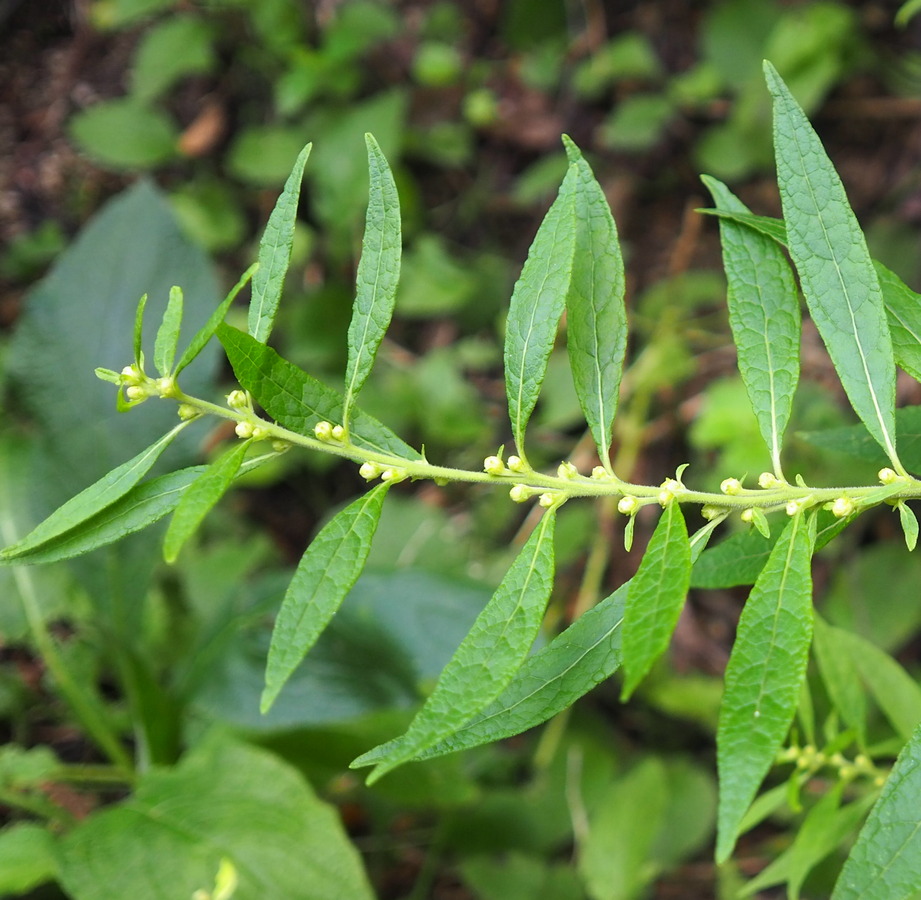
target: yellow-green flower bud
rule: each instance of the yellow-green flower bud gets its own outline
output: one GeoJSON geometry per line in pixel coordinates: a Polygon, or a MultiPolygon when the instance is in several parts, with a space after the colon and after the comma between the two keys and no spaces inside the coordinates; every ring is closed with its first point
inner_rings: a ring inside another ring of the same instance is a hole
{"type": "Polygon", "coordinates": [[[366,462],[361,465],[359,472],[360,476],[367,481],[372,481],[380,475],[381,471],[379,466],[371,462],[366,462]]]}
{"type": "Polygon", "coordinates": [[[720,507],[709,505],[705,505],[700,509],[701,516],[708,521],[710,521],[722,515],[723,511],[720,507]]]}
{"type": "Polygon", "coordinates": [[[747,508],[741,512],[740,517],[742,521],[748,524],[752,523],[754,516],[754,508],[747,508]]]}
{"type": "Polygon", "coordinates": [[[326,442],[332,439],[333,426],[328,421],[319,421],[314,427],[314,434],[318,440],[326,442]]]}
{"type": "Polygon", "coordinates": [[[503,474],[505,470],[505,466],[502,460],[497,456],[490,456],[484,459],[483,467],[486,473],[497,476],[503,474]]]}
{"type": "Polygon", "coordinates": [[[524,472],[527,468],[524,462],[520,457],[513,455],[508,457],[506,465],[510,471],[518,473],[524,472]]]}
{"type": "Polygon", "coordinates": [[[576,467],[569,461],[563,461],[558,467],[557,473],[559,478],[570,480],[577,477],[579,473],[576,467]]]}
{"type": "Polygon", "coordinates": [[[607,473],[604,467],[599,465],[600,466],[596,466],[592,469],[591,476],[592,478],[598,480],[606,478],[608,473],[607,473]]]}
{"type": "Polygon", "coordinates": [[[246,392],[239,389],[235,389],[226,396],[227,405],[233,409],[243,409],[248,408],[248,398],[246,392]]]}
{"type": "Polygon", "coordinates": [[[664,508],[668,506],[674,499],[674,495],[671,490],[663,489],[658,493],[657,498],[658,503],[664,508]]]}
{"type": "Polygon", "coordinates": [[[636,513],[640,506],[640,502],[636,497],[630,496],[623,496],[618,502],[617,509],[621,514],[631,516],[636,513]]]}
{"type": "Polygon", "coordinates": [[[510,490],[509,495],[512,500],[517,503],[521,503],[527,501],[531,496],[531,490],[524,485],[520,484],[516,484],[510,490]]]}
{"type": "Polygon", "coordinates": [[[879,471],[878,476],[879,479],[882,484],[887,485],[895,483],[899,478],[898,474],[892,469],[888,467],[884,467],[879,471]]]}
{"type": "Polygon", "coordinates": [[[338,441],[342,441],[345,437],[345,430],[343,426],[339,424],[336,425],[331,428],[331,436],[333,440],[338,441]]]}
{"type": "Polygon", "coordinates": [[[242,439],[247,439],[253,436],[255,428],[251,422],[241,421],[235,427],[235,432],[238,437],[242,439]]]}
{"type": "Polygon", "coordinates": [[[269,437],[269,432],[267,428],[261,425],[253,426],[252,436],[254,440],[263,440],[269,437]]]}
{"type": "Polygon", "coordinates": [[[797,500],[790,500],[785,507],[785,511],[788,516],[792,517],[796,515],[801,511],[802,507],[801,501],[797,500]]]}
{"type": "Polygon", "coordinates": [[[770,472],[762,472],[758,479],[759,486],[764,489],[770,489],[778,486],[779,482],[775,475],[770,472]]]}
{"type": "Polygon", "coordinates": [[[831,506],[831,511],[836,518],[844,518],[852,514],[855,510],[855,503],[849,497],[843,496],[836,499],[831,506]]]}
{"type": "Polygon", "coordinates": [[[539,498],[539,505],[544,508],[549,508],[554,505],[556,498],[554,494],[547,492],[541,494],[539,498]]]}
{"type": "Polygon", "coordinates": [[[381,473],[381,480],[385,482],[398,481],[403,479],[405,473],[401,470],[393,468],[386,468],[381,473]]]}
{"type": "Polygon", "coordinates": [[[721,492],[727,495],[736,495],[740,493],[742,489],[741,482],[735,478],[727,478],[722,481],[720,487],[721,492]]]}
{"type": "Polygon", "coordinates": [[[134,384],[126,387],[125,394],[128,400],[134,402],[138,402],[146,399],[149,395],[145,387],[141,385],[134,384]]]}
{"type": "Polygon", "coordinates": [[[272,450],[278,453],[286,452],[293,446],[287,441],[277,438],[272,441],[271,446],[272,450]]]}
{"type": "Polygon", "coordinates": [[[188,421],[198,417],[201,413],[199,409],[189,404],[180,404],[177,410],[177,413],[180,419],[184,421],[188,421]]]}

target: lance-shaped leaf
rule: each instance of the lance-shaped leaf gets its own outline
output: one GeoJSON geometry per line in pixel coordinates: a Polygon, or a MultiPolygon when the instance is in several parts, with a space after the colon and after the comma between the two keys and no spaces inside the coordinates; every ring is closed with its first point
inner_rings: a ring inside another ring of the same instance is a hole
{"type": "MultiPolygon", "coordinates": [[[[799,374],[799,357],[801,330],[798,292],[792,272],[781,247],[772,239],[751,228],[728,219],[719,219],[724,267],[727,276],[729,317],[738,356],[738,366],[762,435],[768,447],[775,473],[781,474],[780,455],[783,435],[789,419],[799,374]]],[[[720,208],[747,214],[749,210],[719,181],[703,175],[703,180],[720,208]]]]}
{"type": "MultiPolygon", "coordinates": [[[[751,214],[747,210],[720,207],[715,209],[698,209],[697,212],[708,215],[716,216],[719,220],[726,220],[744,225],[769,238],[785,247],[787,242],[786,227],[783,220],[775,218],[751,214]]],[[[709,184],[716,180],[707,176],[701,176],[709,188],[709,184]]]]}
{"type": "Polygon", "coordinates": [[[841,640],[841,630],[828,624],[820,616],[815,616],[814,627],[814,655],[829,698],[845,724],[856,733],[858,746],[866,748],[866,697],[858,672],[841,640]]]}
{"type": "Polygon", "coordinates": [[[149,296],[145,293],[140,298],[136,309],[134,322],[133,337],[133,347],[135,363],[139,368],[143,368],[143,351],[142,347],[143,319],[147,301],[149,296]]]}
{"type": "Polygon", "coordinates": [[[618,402],[627,335],[626,311],[624,304],[625,284],[623,260],[615,224],[604,193],[578,149],[570,140],[564,138],[570,162],[575,165],[579,176],[574,198],[576,222],[575,262],[570,290],[567,296],[567,344],[575,388],[603,464],[609,465],[609,450],[612,438],[612,425],[618,402]]]}
{"type": "Polygon", "coordinates": [[[204,348],[224,319],[230,306],[244,286],[249,282],[258,267],[259,263],[253,263],[243,274],[221,303],[216,307],[200,330],[195,334],[177,364],[174,375],[177,375],[193,361],[204,348]]]}
{"type": "MultiPolygon", "coordinates": [[[[378,763],[368,779],[370,783],[453,734],[470,719],[498,697],[520,668],[537,635],[553,585],[554,565],[553,538],[555,513],[552,509],[544,515],[492,597],[442,672],[432,693],[415,717],[404,735],[385,746],[387,753],[378,763]]],[[[352,768],[368,764],[368,757],[379,758],[379,754],[374,750],[352,762],[352,768]]]]}
{"type": "Polygon", "coordinates": [[[170,289],[168,303],[162,321],[155,338],[154,359],[155,366],[160,375],[165,376],[169,375],[172,370],[182,322],[184,301],[182,288],[178,286],[174,286],[170,289]]]}
{"type": "Polygon", "coordinates": [[[323,631],[360,575],[366,561],[379,520],[389,484],[385,481],[342,510],[324,526],[303,555],[285,595],[274,628],[268,656],[265,684],[260,706],[263,713],[268,711],[284,685],[323,631]]]}
{"type": "Polygon", "coordinates": [[[252,294],[248,317],[248,332],[259,342],[266,343],[273,326],[290,260],[303,172],[313,144],[307,144],[301,151],[271,214],[260,243],[258,258],[259,267],[253,277],[252,294]]]}
{"type": "Polygon", "coordinates": [[[557,197],[544,218],[531,246],[520,276],[514,288],[507,317],[504,354],[506,388],[512,432],[518,452],[525,459],[525,431],[546,374],[548,360],[553,347],[572,278],[575,246],[575,222],[574,191],[580,177],[577,167],[570,165],[557,197]]]}
{"type": "Polygon", "coordinates": [[[892,340],[895,359],[898,365],[917,380],[921,380],[921,296],[912,290],[894,273],[879,262],[874,263],[882,291],[892,340]]]}
{"type": "Polygon", "coordinates": [[[239,471],[251,441],[241,441],[234,444],[213,462],[189,487],[183,494],[168,527],[163,544],[163,555],[166,562],[171,563],[175,561],[182,546],[196,531],[205,517],[227,490],[239,471]]]}
{"type": "MultiPolygon", "coordinates": [[[[301,434],[310,434],[318,421],[339,422],[342,412],[342,396],[281,357],[274,350],[236,329],[220,324],[216,332],[226,352],[237,380],[255,399],[272,418],[284,427],[301,434]]],[[[358,447],[407,459],[421,459],[421,455],[395,435],[391,430],[363,411],[355,409],[352,414],[349,439],[358,447]]]]}
{"type": "Polygon", "coordinates": [[[73,530],[127,494],[147,473],[176,436],[188,423],[184,421],[135,457],[113,470],[66,502],[21,540],[0,552],[0,557],[4,562],[24,559],[73,530]]]}
{"type": "Polygon", "coordinates": [[[777,172],[789,247],[811,315],[825,343],[852,406],[897,469],[901,468],[895,449],[895,367],[890,334],[878,278],[861,231],[839,177],[809,121],[773,67],[765,61],[765,74],[774,102],[774,137],[777,172]]]}
{"type": "Polygon", "coordinates": [[[727,859],[735,843],[743,817],[782,744],[795,714],[805,673],[812,632],[811,579],[810,566],[813,540],[805,514],[794,515],[778,540],[744,607],[725,677],[725,690],[720,712],[717,739],[720,790],[716,860],[721,862],[727,859]]]}
{"type": "Polygon", "coordinates": [[[348,333],[348,358],[345,379],[345,396],[341,423],[347,429],[354,402],[370,371],[382,339],[390,323],[394,307],[399,276],[402,244],[399,198],[391,170],[376,141],[370,134],[366,134],[370,182],[370,190],[362,252],[357,273],[355,303],[348,333]]]}
{"type": "Polygon", "coordinates": [[[625,672],[622,700],[628,698],[666,648],[676,625],[689,587],[691,564],[690,546],[685,521],[678,502],[671,502],[664,510],[646,550],[637,572],[632,581],[626,605],[623,629],[623,661],[625,672]]]}
{"type": "Polygon", "coordinates": [[[921,728],[918,728],[900,754],[845,864],[833,891],[832,900],[891,900],[915,897],[921,889],[921,809],[917,800],[921,793],[921,728]]]}

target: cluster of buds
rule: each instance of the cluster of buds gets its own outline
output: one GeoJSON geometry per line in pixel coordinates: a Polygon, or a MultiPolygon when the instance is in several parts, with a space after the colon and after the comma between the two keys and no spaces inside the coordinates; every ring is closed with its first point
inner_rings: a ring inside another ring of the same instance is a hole
{"type": "Polygon", "coordinates": [[[529,471],[529,466],[519,457],[515,455],[508,456],[507,461],[503,461],[500,455],[492,455],[485,458],[483,464],[483,468],[486,473],[495,476],[499,476],[512,473],[520,474],[529,471]]]}
{"type": "Polygon", "coordinates": [[[407,477],[407,473],[403,470],[395,467],[382,466],[373,462],[364,462],[358,471],[362,478],[369,482],[379,478],[384,482],[396,483],[403,480],[407,477]]]}
{"type": "Polygon", "coordinates": [[[334,442],[343,442],[347,436],[343,425],[334,425],[327,421],[320,421],[314,427],[314,434],[317,439],[325,443],[334,442]]]}
{"type": "Polygon", "coordinates": [[[727,478],[722,481],[720,485],[721,492],[729,496],[734,496],[740,494],[743,489],[740,481],[736,478],[727,478]]]}

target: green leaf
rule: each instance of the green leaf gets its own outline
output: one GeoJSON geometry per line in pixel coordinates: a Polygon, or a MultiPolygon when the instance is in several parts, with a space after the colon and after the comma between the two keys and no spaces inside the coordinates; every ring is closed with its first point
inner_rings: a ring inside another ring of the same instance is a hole
{"type": "Polygon", "coordinates": [[[576,391],[603,464],[608,467],[613,421],[617,407],[627,336],[627,326],[624,302],[625,285],[623,261],[615,224],[602,189],[576,146],[564,137],[568,157],[578,170],[579,179],[575,194],[576,234],[575,259],[581,263],[574,266],[571,288],[567,296],[567,344],[576,391]]]}
{"type": "Polygon", "coordinates": [[[893,272],[875,260],[874,264],[882,292],[893,345],[893,350],[896,363],[916,380],[921,380],[921,296],[912,290],[893,272]]]}
{"type": "Polygon", "coordinates": [[[555,513],[552,509],[544,515],[487,605],[442,673],[432,693],[415,717],[404,735],[358,758],[351,764],[353,768],[368,764],[372,758],[378,762],[368,779],[370,783],[450,736],[500,695],[520,668],[537,635],[552,588],[554,568],[553,539],[555,513]]]}
{"type": "Polygon", "coordinates": [[[99,102],[77,113],[70,119],[69,128],[75,141],[88,156],[105,166],[120,170],[150,169],[168,162],[177,155],[178,130],[172,118],[161,110],[129,97],[99,102]]]}
{"type": "Polygon", "coordinates": [[[917,544],[919,532],[919,527],[918,520],[913,510],[907,506],[905,502],[900,500],[896,504],[908,551],[913,551],[917,544]]]}
{"type": "Polygon", "coordinates": [[[727,670],[717,736],[720,791],[716,861],[726,861],[734,845],[743,818],[786,735],[795,714],[806,669],[812,632],[811,571],[812,538],[808,518],[802,514],[793,517],[779,538],[743,609],[727,670]]]}
{"type": "Polygon", "coordinates": [[[308,143],[301,151],[271,214],[261,240],[258,257],[259,267],[253,276],[252,294],[248,317],[248,332],[260,343],[266,342],[273,327],[290,259],[302,179],[304,170],[312,145],[308,143]]]}
{"type": "Polygon", "coordinates": [[[143,368],[143,349],[142,345],[143,337],[143,319],[148,297],[147,292],[141,296],[136,308],[134,321],[133,342],[134,360],[139,369],[143,368]]]}
{"type": "Polygon", "coordinates": [[[221,303],[213,311],[206,322],[194,336],[180,358],[173,375],[176,376],[199,355],[224,319],[230,306],[244,286],[248,283],[253,276],[259,264],[258,262],[251,265],[243,274],[221,303]]]}
{"type": "Polygon", "coordinates": [[[828,624],[819,616],[815,616],[814,651],[819,670],[830,700],[844,723],[856,732],[858,745],[862,748],[866,748],[866,701],[864,689],[857,670],[850,660],[849,654],[840,637],[845,632],[828,624]]]}
{"type": "Polygon", "coordinates": [[[921,888],[921,816],[917,799],[921,794],[921,727],[914,733],[900,754],[845,864],[833,891],[832,900],[891,900],[914,897],[921,888]]]}
{"type": "Polygon", "coordinates": [[[765,74],[774,102],[774,124],[777,171],[789,247],[811,315],[825,343],[852,406],[897,469],[901,468],[895,449],[895,365],[881,289],[863,235],[848,202],[841,181],[812,126],[770,63],[765,61],[765,74]]]}
{"type": "Polygon", "coordinates": [[[155,339],[154,363],[160,376],[166,376],[171,373],[179,338],[183,313],[183,290],[177,286],[173,286],[170,290],[168,304],[155,339]]]}
{"type": "Polygon", "coordinates": [[[152,445],[132,459],[119,466],[66,502],[22,539],[0,552],[3,563],[32,556],[37,551],[72,531],[128,493],[152,467],[166,448],[188,423],[184,422],[176,426],[152,445]]]}
{"type": "MultiPolygon", "coordinates": [[[[787,233],[784,221],[780,219],[752,214],[746,210],[722,208],[713,209],[698,209],[697,212],[744,225],[786,247],[787,243],[787,233]]],[[[708,176],[701,176],[709,187],[710,182],[715,180],[708,176]]]]}
{"type": "Polygon", "coordinates": [[[167,91],[181,79],[190,75],[209,72],[215,64],[214,42],[211,27],[198,16],[175,13],[146,30],[138,46],[131,75],[131,95],[139,100],[152,101],[167,91]]]}
{"type": "MultiPolygon", "coordinates": [[[[728,282],[729,316],[738,355],[738,366],[762,435],[768,447],[775,473],[781,474],[780,456],[783,437],[790,415],[799,372],[800,326],[799,297],[793,274],[781,248],[774,240],[728,219],[720,219],[720,228],[724,266],[728,282]]],[[[747,208],[719,181],[703,175],[703,180],[719,207],[747,214],[747,208]]]]}
{"type": "Polygon", "coordinates": [[[623,629],[623,663],[625,672],[622,700],[627,699],[666,648],[676,625],[689,587],[691,564],[690,546],[685,521],[678,502],[671,502],[662,514],[631,585],[626,604],[623,629]]]}
{"type": "MultiPolygon", "coordinates": [[[[222,324],[216,330],[240,385],[251,393],[268,415],[284,427],[301,434],[311,434],[314,425],[320,421],[340,422],[342,411],[342,396],[278,355],[275,351],[238,330],[222,324]]],[[[412,460],[422,459],[420,455],[374,418],[358,409],[354,409],[350,429],[350,440],[357,446],[380,453],[412,460]]]]}
{"type": "Polygon", "coordinates": [[[319,800],[299,772],[264,749],[211,739],[201,743],[176,768],[151,770],[140,777],[135,794],[123,802],[93,814],[62,839],[61,885],[72,900],[109,900],[113,897],[130,897],[134,900],[193,897],[197,891],[211,892],[222,864],[231,863],[239,881],[232,900],[264,900],[269,897],[291,900],[373,900],[358,854],[347,838],[336,810],[319,800]]]}
{"type": "Polygon", "coordinates": [[[238,441],[213,462],[184,492],[168,527],[163,543],[163,555],[166,563],[173,563],[185,542],[194,534],[207,514],[216,504],[227,490],[237,475],[251,441],[238,441]]]}
{"type": "Polygon", "coordinates": [[[718,589],[753,584],[767,561],[779,535],[776,529],[770,538],[766,538],[757,531],[737,532],[722,540],[715,546],[705,551],[696,562],[691,573],[690,586],[696,588],[718,589]]]}
{"type": "Polygon", "coordinates": [[[32,823],[18,823],[0,830],[0,892],[6,897],[19,896],[29,892],[40,885],[56,879],[58,867],[54,838],[48,829],[32,823]]]}
{"type": "Polygon", "coordinates": [[[546,374],[549,357],[553,347],[572,278],[575,246],[574,193],[579,174],[575,166],[570,166],[561,186],[557,197],[544,218],[528,252],[528,257],[514,288],[507,317],[504,352],[506,390],[513,437],[519,454],[525,460],[525,431],[546,374]]]}
{"type": "Polygon", "coordinates": [[[267,663],[265,685],[260,706],[263,713],[268,711],[284,685],[322,632],[358,578],[364,566],[379,519],[389,485],[385,481],[341,511],[319,532],[303,555],[284,597],[274,628],[267,663]]]}
{"type": "Polygon", "coordinates": [[[347,431],[353,404],[369,373],[393,314],[400,271],[402,245],[399,197],[390,167],[373,136],[366,133],[370,187],[365,231],[356,282],[356,297],[348,334],[348,359],[345,380],[345,398],[343,404],[342,423],[347,431]]]}

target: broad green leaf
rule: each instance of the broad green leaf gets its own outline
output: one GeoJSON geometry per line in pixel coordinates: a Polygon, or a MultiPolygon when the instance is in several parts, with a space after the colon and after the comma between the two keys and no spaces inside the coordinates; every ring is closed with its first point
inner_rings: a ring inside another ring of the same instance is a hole
{"type": "Polygon", "coordinates": [[[555,512],[551,510],[544,515],[492,597],[451,660],[444,669],[433,691],[403,736],[379,748],[388,750],[383,758],[374,750],[356,759],[351,767],[367,765],[370,755],[380,760],[369,777],[369,783],[450,736],[500,695],[520,668],[537,635],[552,590],[554,569],[553,540],[555,512]]]}
{"type": "Polygon", "coordinates": [[[345,398],[343,403],[342,424],[347,429],[354,402],[370,371],[382,340],[390,323],[394,308],[399,277],[402,243],[399,198],[390,167],[373,136],[366,133],[370,186],[365,231],[356,282],[356,296],[348,334],[348,359],[345,378],[345,398]]]}
{"type": "Polygon", "coordinates": [[[195,334],[180,358],[175,370],[176,376],[199,355],[224,319],[230,306],[244,286],[250,281],[258,267],[258,262],[251,265],[243,274],[221,303],[217,306],[201,329],[195,334]]]}
{"type": "Polygon", "coordinates": [[[213,508],[230,486],[239,471],[251,441],[238,441],[220,456],[185,490],[169,524],[163,543],[163,555],[166,563],[173,563],[185,542],[194,534],[209,511],[213,508]]]}
{"type": "Polygon", "coordinates": [[[558,196],[544,218],[528,252],[528,256],[512,294],[506,324],[504,355],[506,389],[513,437],[519,454],[525,459],[525,431],[546,374],[549,357],[553,347],[572,278],[575,246],[575,223],[574,192],[580,175],[577,168],[571,165],[560,188],[558,196]]]}
{"type": "Polygon", "coordinates": [[[60,881],[68,896],[76,900],[110,900],[115,896],[138,900],[191,899],[198,891],[213,892],[218,872],[230,862],[239,881],[232,900],[372,900],[373,896],[357,852],[346,837],[336,810],[319,800],[299,772],[266,750],[212,738],[200,744],[174,768],[154,769],[140,777],[135,793],[125,801],[92,814],[60,841],[62,852],[60,881]]]}
{"type": "Polygon", "coordinates": [[[569,162],[576,166],[579,177],[574,199],[576,222],[575,262],[570,290],[567,295],[567,343],[574,382],[580,402],[603,464],[609,466],[609,450],[612,438],[612,425],[618,402],[627,335],[626,313],[624,304],[625,284],[623,260],[615,224],[602,189],[576,146],[564,137],[569,162]]]}
{"type": "Polygon", "coordinates": [[[58,871],[58,864],[54,837],[49,829],[33,823],[17,823],[0,830],[0,892],[7,897],[20,896],[45,883],[55,879],[58,871]]]}
{"type": "Polygon", "coordinates": [[[735,533],[724,539],[715,546],[705,551],[696,562],[691,573],[690,586],[696,588],[718,589],[753,584],[767,561],[779,535],[779,528],[775,527],[767,539],[755,530],[735,533]]]}
{"type": "Polygon", "coordinates": [[[265,344],[273,326],[290,260],[303,172],[313,144],[307,144],[301,151],[271,214],[261,240],[258,257],[259,267],[253,276],[252,293],[248,317],[248,332],[259,342],[265,344]]]}
{"type": "Polygon", "coordinates": [[[921,728],[917,728],[900,754],[845,864],[833,891],[832,900],[908,900],[921,891],[921,810],[917,799],[921,796],[921,728]]]}
{"type": "Polygon", "coordinates": [[[625,672],[622,699],[627,699],[667,647],[683,606],[689,586],[691,566],[691,552],[685,521],[678,502],[672,502],[664,510],[646,550],[637,572],[632,581],[625,608],[623,630],[623,663],[625,672]]]}
{"type": "MultiPolygon", "coordinates": [[[[776,474],[781,472],[780,456],[783,437],[790,415],[799,372],[800,326],[799,296],[792,272],[781,247],[773,240],[748,227],[726,219],[720,219],[720,228],[724,266],[727,278],[729,316],[738,355],[738,366],[776,474]]],[[[703,180],[719,207],[747,214],[747,208],[719,181],[703,175],[703,180]]]]}
{"type": "Polygon", "coordinates": [[[1,561],[8,562],[31,556],[51,543],[62,538],[117,501],[130,491],[151,468],[171,442],[189,422],[182,422],[141,453],[112,471],[66,502],[21,540],[0,552],[1,561]]]}
{"type": "Polygon", "coordinates": [[[824,685],[831,701],[844,723],[856,732],[858,745],[862,748],[866,748],[866,701],[864,689],[857,670],[851,661],[846,647],[842,646],[840,638],[842,630],[829,625],[820,616],[815,616],[814,627],[814,653],[824,685]]]}
{"type": "Polygon", "coordinates": [[[161,376],[166,376],[171,373],[179,338],[183,313],[183,290],[177,286],[170,288],[168,304],[155,339],[154,362],[157,370],[161,376]]]}
{"type": "Polygon", "coordinates": [[[774,102],[774,129],[777,172],[789,247],[811,315],[823,339],[854,410],[897,468],[899,464],[895,446],[895,367],[891,340],[881,289],[863,235],[848,202],[843,185],[812,126],[771,64],[765,61],[765,74],[774,102]]]}
{"type": "Polygon", "coordinates": [[[893,272],[878,262],[873,261],[883,295],[893,346],[895,360],[900,367],[917,380],[921,380],[921,296],[912,290],[893,272]]]}
{"type": "MultiPolygon", "coordinates": [[[[249,392],[270,416],[284,427],[301,434],[310,434],[318,421],[339,422],[342,414],[342,396],[278,355],[275,351],[238,330],[222,324],[216,330],[240,385],[249,392]]],[[[420,454],[402,441],[389,429],[359,409],[354,409],[350,428],[350,440],[358,447],[406,459],[421,459],[420,454]]]]}
{"type": "Polygon", "coordinates": [[[175,120],[161,108],[141,102],[131,96],[101,101],[77,112],[69,119],[68,128],[74,140],[88,156],[105,166],[120,170],[150,169],[164,164],[177,157],[179,135],[175,120]]]}
{"type": "Polygon", "coordinates": [[[367,558],[389,484],[385,482],[380,484],[339,512],[315,537],[303,555],[286,593],[276,620],[267,661],[265,685],[260,706],[263,713],[268,711],[284,685],[322,632],[360,575],[367,558]]]}
{"type": "Polygon", "coordinates": [[[727,670],[717,736],[720,791],[716,858],[719,863],[727,859],[736,841],[742,819],[783,742],[795,714],[806,669],[812,632],[811,579],[810,563],[813,543],[808,518],[802,514],[793,517],[779,538],[743,609],[727,670]]]}

